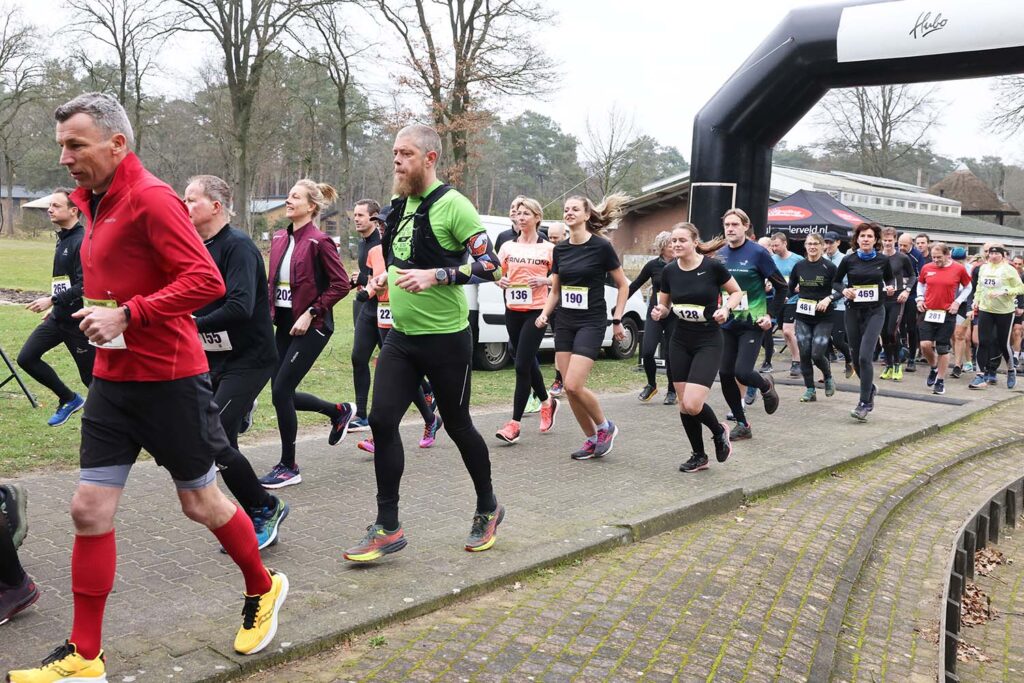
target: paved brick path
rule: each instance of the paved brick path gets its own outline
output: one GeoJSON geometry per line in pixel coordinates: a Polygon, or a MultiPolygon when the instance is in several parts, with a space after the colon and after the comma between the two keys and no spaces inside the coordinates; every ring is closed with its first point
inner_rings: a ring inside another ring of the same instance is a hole
{"type": "Polygon", "coordinates": [[[987,495],[1021,473],[1024,429],[1019,420],[1021,402],[1014,402],[949,430],[891,450],[869,462],[754,501],[749,505],[587,560],[537,572],[518,583],[433,614],[366,634],[339,649],[254,676],[253,681],[379,680],[383,681],[682,680],[764,681],[845,680],[935,680],[937,647],[925,648],[913,628],[938,621],[940,578],[955,531],[987,495]],[[875,541],[876,550],[858,557],[864,539],[875,541]],[[842,590],[851,571],[860,577],[851,592],[842,590]],[[1009,445],[988,453],[978,446],[1001,441],[1009,445]],[[831,662],[824,677],[811,673],[821,661],[831,662]],[[860,659],[849,657],[850,639],[856,640],[860,659]],[[829,654],[838,637],[840,646],[834,662],[829,654]],[[901,492],[913,493],[899,506],[901,492]]]}

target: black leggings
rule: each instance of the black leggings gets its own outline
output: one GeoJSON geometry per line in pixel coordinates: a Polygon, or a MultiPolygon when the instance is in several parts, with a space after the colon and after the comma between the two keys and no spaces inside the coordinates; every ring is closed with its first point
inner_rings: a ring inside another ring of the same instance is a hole
{"type": "Polygon", "coordinates": [[[56,322],[51,314],[39,324],[31,334],[21,349],[17,358],[17,363],[30,376],[55,394],[60,405],[66,403],[74,399],[75,393],[65,385],[50,365],[42,360],[42,355],[63,343],[77,366],[82,383],[87,387],[91,383],[95,349],[78,327],[76,323],[56,322]]]}
{"type": "Polygon", "coordinates": [[[901,346],[901,336],[902,320],[905,309],[904,305],[896,300],[884,302],[884,322],[881,337],[882,343],[886,356],[886,366],[895,366],[899,362],[899,354],[901,346]]]}
{"type": "Polygon", "coordinates": [[[870,307],[861,307],[848,306],[845,315],[846,325],[851,351],[857,355],[852,359],[860,382],[860,403],[870,403],[873,385],[873,356],[885,319],[884,306],[877,305],[870,307]]]}
{"type": "MultiPolygon", "coordinates": [[[[432,389],[429,381],[421,376],[419,387],[415,393],[412,401],[420,413],[421,417],[426,425],[432,425],[434,421],[434,409],[426,400],[426,395],[432,393],[432,389]]],[[[391,329],[391,328],[378,328],[381,349],[391,329]]]]}
{"type": "Polygon", "coordinates": [[[806,388],[813,389],[815,385],[813,370],[815,365],[823,372],[826,379],[831,379],[831,369],[827,354],[832,332],[832,323],[828,316],[823,316],[823,320],[816,317],[815,322],[806,322],[798,316],[795,321],[795,334],[800,356],[801,371],[806,388]]]}
{"type": "Polygon", "coordinates": [[[830,316],[832,322],[831,345],[840,353],[844,356],[845,362],[852,364],[853,360],[848,342],[846,331],[845,316],[845,310],[837,310],[833,309],[830,316]]]}
{"type": "Polygon", "coordinates": [[[918,357],[920,344],[919,323],[916,299],[912,297],[905,301],[902,322],[901,339],[905,340],[906,346],[908,349],[908,362],[913,361],[918,357]]]}
{"type": "Polygon", "coordinates": [[[357,417],[365,418],[367,414],[367,405],[371,381],[369,363],[374,350],[380,345],[381,341],[378,331],[376,313],[376,300],[365,302],[353,300],[353,314],[354,328],[351,358],[357,417]]]}
{"type": "Polygon", "coordinates": [[[672,391],[673,376],[670,355],[668,351],[670,341],[678,319],[674,314],[668,316],[660,320],[652,320],[649,310],[644,325],[643,343],[641,352],[643,365],[648,384],[657,387],[655,354],[660,343],[662,350],[662,355],[665,360],[666,373],[669,391],[672,391]]]}
{"type": "Polygon", "coordinates": [[[743,326],[737,327],[735,321],[731,328],[722,328],[723,340],[723,350],[719,375],[724,398],[739,423],[746,424],[745,414],[737,380],[747,386],[752,386],[765,392],[770,386],[767,380],[753,369],[764,333],[760,328],[743,326]]]}
{"type": "Polygon", "coordinates": [[[1006,359],[1008,368],[1012,369],[1012,350],[1010,346],[1010,337],[1014,313],[998,314],[979,310],[977,319],[979,338],[979,346],[977,354],[980,372],[994,375],[998,370],[1001,359],[1006,359]]]}
{"type": "Polygon", "coordinates": [[[427,375],[434,389],[436,402],[446,430],[456,445],[473,482],[477,497],[476,510],[480,512],[493,512],[497,506],[491,482],[491,466],[487,445],[473,424],[469,409],[471,390],[472,337],[468,328],[456,333],[408,336],[396,330],[389,333],[378,358],[369,420],[375,443],[374,463],[377,485],[378,523],[388,530],[396,529],[399,524],[398,514],[399,488],[404,469],[404,451],[399,432],[400,422],[415,394],[421,377],[427,375]]]}
{"type": "Polygon", "coordinates": [[[542,310],[520,311],[505,309],[505,322],[515,358],[515,366],[516,380],[514,394],[512,420],[521,421],[531,390],[541,401],[546,401],[548,397],[547,391],[537,358],[537,354],[544,335],[545,330],[536,328],[535,321],[542,310]]]}
{"type": "Polygon", "coordinates": [[[220,371],[211,370],[211,380],[214,390],[214,402],[220,410],[220,419],[232,448],[221,450],[216,459],[217,465],[227,487],[246,512],[274,505],[274,497],[261,486],[250,463],[238,450],[237,436],[242,420],[271,376],[271,368],[261,368],[220,371]]]}
{"type": "Polygon", "coordinates": [[[0,514],[0,583],[9,586],[16,586],[20,584],[25,575],[12,539],[12,533],[7,524],[6,516],[0,514]]]}
{"type": "Polygon", "coordinates": [[[279,308],[275,317],[277,324],[275,336],[278,355],[278,364],[272,382],[272,398],[276,413],[282,448],[281,462],[291,467],[295,466],[295,444],[298,428],[297,411],[318,412],[333,419],[341,414],[337,404],[328,402],[310,394],[296,392],[296,388],[311,368],[330,340],[332,333],[310,327],[304,335],[295,336],[289,335],[292,325],[288,315],[280,312],[289,310],[279,308]]]}

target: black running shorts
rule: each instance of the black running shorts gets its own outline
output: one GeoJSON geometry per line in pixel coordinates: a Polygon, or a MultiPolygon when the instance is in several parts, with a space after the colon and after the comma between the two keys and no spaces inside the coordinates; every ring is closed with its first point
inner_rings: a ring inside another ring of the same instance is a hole
{"type": "Polygon", "coordinates": [[[923,321],[919,326],[920,341],[929,341],[934,342],[937,346],[942,345],[949,346],[955,329],[957,315],[947,313],[944,323],[936,323],[923,321]]]}
{"type": "Polygon", "coordinates": [[[82,419],[80,457],[83,482],[122,487],[128,471],[143,447],[152,455],[157,464],[167,469],[180,488],[200,488],[206,479],[213,481],[214,463],[220,452],[231,448],[219,417],[219,409],[214,402],[209,375],[205,374],[164,382],[117,382],[94,378],[89,392],[82,419]]]}
{"type": "Polygon", "coordinates": [[[556,352],[568,352],[596,360],[599,354],[605,335],[605,327],[591,324],[573,325],[566,321],[559,319],[554,331],[554,343],[556,352]]]}

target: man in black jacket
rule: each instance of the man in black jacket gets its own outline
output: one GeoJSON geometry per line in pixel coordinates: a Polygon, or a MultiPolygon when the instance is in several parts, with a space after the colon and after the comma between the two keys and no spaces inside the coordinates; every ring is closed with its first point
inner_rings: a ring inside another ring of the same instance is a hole
{"type": "Polygon", "coordinates": [[[85,230],[79,220],[78,209],[69,200],[70,190],[57,189],[51,196],[48,212],[50,220],[59,228],[53,265],[51,295],[38,298],[26,306],[31,312],[42,313],[52,308],[50,312],[28,338],[18,355],[17,362],[28,374],[55,394],[59,404],[55,414],[48,419],[48,425],[55,427],[64,424],[74,412],[81,410],[85,402],[83,397],[66,386],[42,357],[48,351],[63,343],[77,365],[82,383],[87,387],[91,382],[95,350],[71,315],[82,308],[83,281],[80,248],[85,230]]]}

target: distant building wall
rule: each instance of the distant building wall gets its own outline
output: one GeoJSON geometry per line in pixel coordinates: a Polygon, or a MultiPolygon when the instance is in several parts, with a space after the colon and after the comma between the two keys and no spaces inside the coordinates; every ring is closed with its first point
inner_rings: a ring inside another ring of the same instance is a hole
{"type": "Polygon", "coordinates": [[[688,220],[688,197],[672,200],[670,205],[658,207],[640,216],[634,213],[628,215],[620,221],[613,240],[615,247],[621,258],[627,277],[634,278],[644,263],[654,256],[653,240],[659,232],[670,229],[672,225],[688,220]]]}

